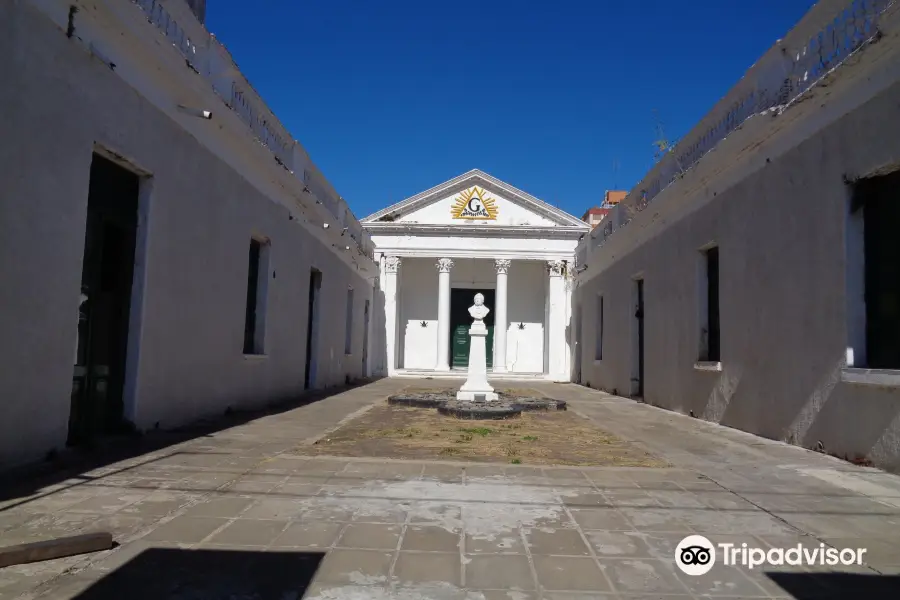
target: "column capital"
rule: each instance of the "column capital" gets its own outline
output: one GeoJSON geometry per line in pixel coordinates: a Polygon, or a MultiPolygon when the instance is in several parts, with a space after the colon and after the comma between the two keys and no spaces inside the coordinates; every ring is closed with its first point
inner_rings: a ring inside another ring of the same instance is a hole
{"type": "Polygon", "coordinates": [[[439,258],[435,264],[436,267],[440,273],[449,273],[454,265],[453,260],[449,258],[439,258]]]}
{"type": "Polygon", "coordinates": [[[565,261],[559,260],[551,260],[547,262],[547,267],[551,277],[561,277],[565,268],[565,261]]]}
{"type": "Polygon", "coordinates": [[[508,259],[495,259],[495,266],[497,274],[507,274],[512,261],[508,259]]]}
{"type": "Polygon", "coordinates": [[[397,273],[401,265],[401,261],[400,257],[394,256],[386,256],[382,259],[385,266],[385,273],[397,273]]]}

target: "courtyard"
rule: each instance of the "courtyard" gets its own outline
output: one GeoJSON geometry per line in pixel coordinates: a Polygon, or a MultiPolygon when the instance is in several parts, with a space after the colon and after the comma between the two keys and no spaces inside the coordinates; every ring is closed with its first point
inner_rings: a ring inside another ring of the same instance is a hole
{"type": "Polygon", "coordinates": [[[117,544],[113,550],[0,569],[0,598],[307,598],[311,600],[389,599],[546,600],[664,598],[896,598],[900,561],[900,480],[895,476],[574,385],[528,382],[528,386],[567,402],[572,414],[650,457],[664,460],[664,466],[555,466],[455,460],[312,455],[309,448],[382,407],[386,397],[411,386],[411,380],[383,379],[302,405],[198,430],[174,443],[87,470],[76,468],[19,479],[17,490],[5,486],[0,509],[0,539],[7,545],[94,531],[111,531],[117,544]],[[704,576],[689,576],[675,568],[675,546],[689,534],[702,534],[713,542],[764,548],[826,545],[867,549],[863,566],[746,567],[717,564],[704,576]]]}

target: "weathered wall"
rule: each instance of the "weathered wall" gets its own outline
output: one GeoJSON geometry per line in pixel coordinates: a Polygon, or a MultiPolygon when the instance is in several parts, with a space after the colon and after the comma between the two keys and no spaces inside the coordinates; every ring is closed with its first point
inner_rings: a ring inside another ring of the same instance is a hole
{"type": "Polygon", "coordinates": [[[270,200],[131,88],[121,78],[24,2],[0,3],[0,72],[9,94],[0,94],[0,113],[7,115],[0,147],[0,272],[3,288],[0,316],[0,386],[4,391],[0,411],[0,464],[26,461],[66,442],[90,165],[95,144],[120,154],[152,176],[144,187],[146,244],[138,248],[138,272],[144,272],[139,348],[133,402],[125,408],[139,428],[166,427],[234,407],[257,405],[303,392],[308,282],[311,266],[324,272],[317,386],[324,387],[361,375],[364,301],[372,296],[371,285],[288,217],[288,211],[270,200]],[[248,246],[252,234],[272,240],[265,358],[246,359],[242,353],[248,246]],[[345,299],[347,286],[355,287],[353,355],[344,356],[345,299]]]}
{"type": "MultiPolygon", "coordinates": [[[[860,289],[848,294],[848,274],[860,267],[847,261],[849,189],[845,180],[900,163],[899,71],[895,56],[889,61],[851,66],[846,81],[831,82],[779,117],[757,117],[704,159],[586,260],[592,269],[582,278],[576,297],[582,308],[581,382],[624,395],[629,393],[634,365],[634,321],[633,277],[645,279],[645,402],[810,448],[821,442],[827,452],[842,456],[867,456],[883,468],[900,469],[900,389],[854,384],[842,380],[846,349],[853,343],[846,323],[860,289]],[[712,241],[720,246],[721,372],[694,367],[699,358],[700,248],[712,241]],[[603,361],[594,360],[598,326],[596,297],[605,297],[603,361]],[[730,182],[719,176],[733,165],[730,182]],[[681,214],[665,213],[673,205],[681,214]],[[749,141],[759,132],[763,141],[749,141]]],[[[889,56],[886,38],[871,50],[889,56]]]]}

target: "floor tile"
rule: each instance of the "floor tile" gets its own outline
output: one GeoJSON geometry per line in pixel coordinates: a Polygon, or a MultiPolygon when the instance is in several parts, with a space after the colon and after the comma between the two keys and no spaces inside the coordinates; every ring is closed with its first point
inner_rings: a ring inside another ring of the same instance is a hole
{"type": "Polygon", "coordinates": [[[188,543],[198,543],[220,527],[226,524],[229,520],[206,517],[194,517],[180,516],[158,527],[142,538],[146,541],[158,541],[188,543]]]}
{"type": "Polygon", "coordinates": [[[572,529],[542,529],[527,530],[525,536],[532,554],[551,555],[585,556],[590,554],[578,530],[572,529]]]}
{"type": "Polygon", "coordinates": [[[437,526],[409,525],[406,530],[402,544],[401,550],[455,552],[459,551],[460,537],[459,532],[451,531],[437,526]]]}
{"type": "Polygon", "coordinates": [[[255,501],[249,498],[237,497],[213,497],[194,505],[187,509],[185,513],[186,516],[202,516],[211,517],[234,518],[238,516],[255,501]]]}
{"type": "Polygon", "coordinates": [[[229,544],[253,546],[266,546],[274,541],[288,525],[288,521],[272,520],[239,519],[232,522],[224,529],[216,533],[208,542],[216,544],[229,544]]]}
{"type": "Polygon", "coordinates": [[[350,523],[344,530],[336,545],[343,548],[374,549],[395,550],[399,542],[402,529],[401,525],[394,525],[363,523],[350,523]]]}
{"type": "Polygon", "coordinates": [[[599,530],[633,530],[634,528],[622,513],[614,509],[598,508],[596,509],[572,509],[571,512],[572,517],[579,526],[584,529],[599,530]]]}
{"type": "Polygon", "coordinates": [[[272,543],[272,548],[289,547],[322,548],[327,548],[335,543],[344,525],[340,523],[292,522],[272,543]]]}
{"type": "Polygon", "coordinates": [[[446,582],[456,586],[461,586],[461,559],[459,553],[424,553],[400,552],[394,570],[394,575],[399,585],[404,585],[437,582],[446,582]]]}
{"type": "Polygon", "coordinates": [[[329,551],[316,573],[315,583],[320,583],[324,582],[363,585],[371,585],[387,583],[392,556],[391,552],[363,550],[354,550],[337,549],[329,551]]]}
{"type": "Polygon", "coordinates": [[[673,562],[668,562],[651,559],[618,559],[602,561],[604,572],[618,593],[636,594],[673,593],[688,593],[687,589],[681,584],[674,572],[673,562]]]}
{"type": "Polygon", "coordinates": [[[598,557],[621,558],[629,557],[638,558],[646,558],[655,557],[643,535],[637,532],[607,531],[584,531],[585,535],[589,543],[598,557]]]}
{"type": "Polygon", "coordinates": [[[467,557],[465,568],[466,587],[482,589],[531,590],[535,587],[530,565],[526,556],[522,555],[482,555],[467,557]]]}
{"type": "Polygon", "coordinates": [[[566,557],[534,556],[534,563],[539,585],[545,590],[572,591],[610,591],[609,583],[602,573],[593,559],[584,557],[566,557]]]}
{"type": "Polygon", "coordinates": [[[502,535],[492,536],[488,538],[481,536],[474,536],[470,534],[466,534],[465,539],[465,550],[467,554],[504,554],[508,553],[517,554],[526,554],[526,549],[518,530],[502,535]]]}

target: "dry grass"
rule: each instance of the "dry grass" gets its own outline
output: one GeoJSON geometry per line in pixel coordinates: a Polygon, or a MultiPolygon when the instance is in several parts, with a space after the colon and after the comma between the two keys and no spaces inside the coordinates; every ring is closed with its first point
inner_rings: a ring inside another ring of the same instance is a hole
{"type": "MultiPolygon", "coordinates": [[[[665,467],[666,463],[633,444],[620,439],[596,427],[592,422],[568,411],[528,412],[510,420],[464,420],[441,415],[436,410],[385,405],[376,407],[313,445],[300,447],[297,451],[304,454],[400,458],[437,458],[520,464],[551,464],[592,466],[628,466],[665,467]]],[[[518,395],[540,395],[531,390],[517,390],[518,395]]]]}

